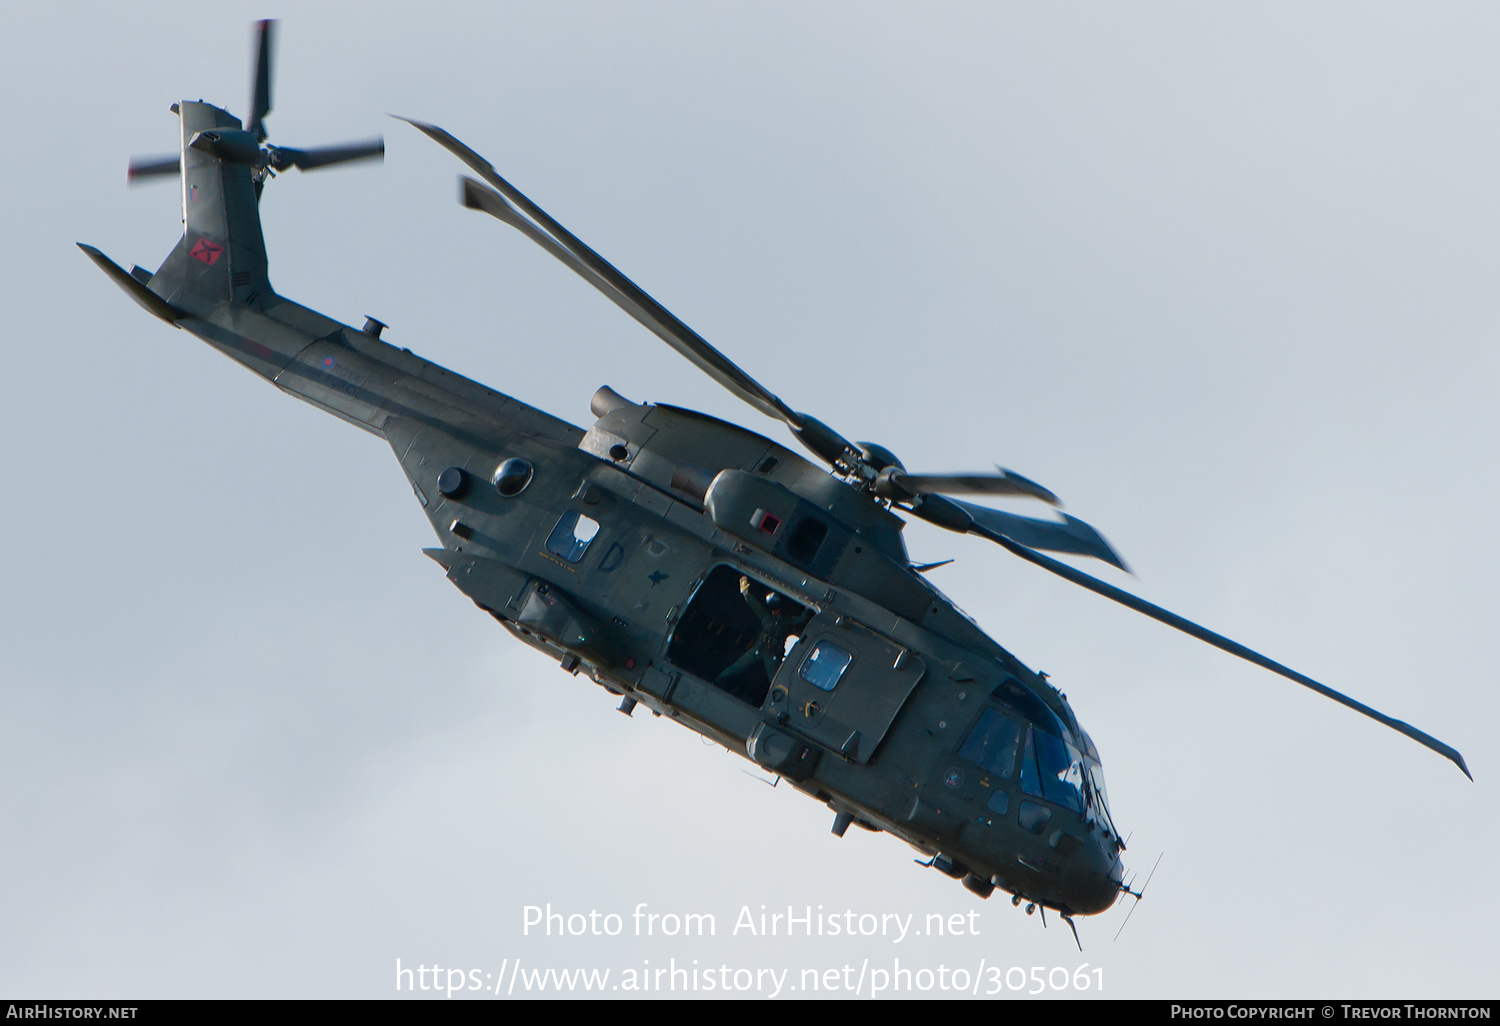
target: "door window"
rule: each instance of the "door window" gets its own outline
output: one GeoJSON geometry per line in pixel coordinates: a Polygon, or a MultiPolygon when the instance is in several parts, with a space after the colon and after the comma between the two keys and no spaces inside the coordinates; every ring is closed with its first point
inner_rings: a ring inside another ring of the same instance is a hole
{"type": "Polygon", "coordinates": [[[853,654],[827,640],[819,640],[799,668],[799,675],[803,680],[824,691],[832,692],[853,660],[853,654]]]}

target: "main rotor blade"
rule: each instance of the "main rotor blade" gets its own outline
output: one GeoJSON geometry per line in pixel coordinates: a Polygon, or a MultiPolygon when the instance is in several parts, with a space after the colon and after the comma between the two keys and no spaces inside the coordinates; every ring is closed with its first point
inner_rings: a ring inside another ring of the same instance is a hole
{"type": "Polygon", "coordinates": [[[138,179],[169,175],[178,175],[180,171],[180,157],[173,156],[146,160],[138,159],[133,159],[130,163],[127,170],[127,179],[129,183],[135,183],[138,179]]]}
{"type": "Polygon", "coordinates": [[[249,119],[245,125],[245,130],[255,135],[257,140],[263,142],[267,136],[262,120],[272,109],[271,83],[273,58],[272,54],[274,29],[276,23],[274,19],[266,19],[257,23],[258,30],[255,69],[252,87],[251,110],[249,119]]]}
{"type": "Polygon", "coordinates": [[[306,171],[341,163],[372,159],[383,159],[385,149],[382,137],[362,142],[336,146],[307,149],[299,149],[287,147],[273,147],[273,166],[278,170],[293,166],[306,171]]]}
{"type": "MultiPolygon", "coordinates": [[[[581,277],[654,334],[681,352],[680,340],[662,320],[623,293],[529,218],[503,195],[480,182],[461,176],[461,201],[466,207],[483,211],[521,232],[581,277]]],[[[801,425],[792,429],[799,439],[815,453],[833,465],[844,464],[852,469],[859,458],[856,446],[821,422],[806,414],[799,414],[801,425]]],[[[783,419],[779,411],[763,406],[752,397],[735,391],[740,398],[770,416],[783,419]]],[[[701,369],[713,374],[689,353],[684,353],[701,369]]]]}
{"type": "Polygon", "coordinates": [[[521,232],[594,287],[638,322],[670,344],[675,344],[675,340],[662,324],[653,318],[640,306],[625,296],[534,223],[497,191],[473,179],[461,176],[461,202],[468,208],[485,212],[521,232]]]}
{"type": "Polygon", "coordinates": [[[1064,514],[1062,522],[1040,520],[1014,515],[934,493],[925,493],[914,498],[904,507],[912,514],[943,528],[960,533],[973,533],[992,540],[1002,536],[1028,548],[1085,555],[1109,563],[1129,573],[1129,568],[1096,530],[1082,521],[1064,514]]]}
{"type": "Polygon", "coordinates": [[[1395,730],[1451,760],[1472,781],[1472,777],[1459,751],[1412,726],[1382,713],[1204,627],[1020,544],[1001,533],[989,530],[976,522],[974,532],[990,539],[1014,554],[1063,578],[1229,653],[1289,679],[1395,730]]]}
{"type": "Polygon", "coordinates": [[[947,475],[913,474],[894,468],[889,471],[891,482],[911,495],[932,493],[941,494],[1012,495],[1029,496],[1054,505],[1060,502],[1056,495],[1041,485],[1013,472],[997,467],[998,474],[969,474],[947,475]]]}
{"type": "MultiPolygon", "coordinates": [[[[1002,535],[1023,546],[1034,549],[1083,555],[1098,559],[1125,571],[1130,572],[1123,560],[1092,525],[1063,513],[1063,523],[1022,517],[955,499],[949,499],[969,514],[973,522],[987,532],[1002,535]]],[[[990,535],[977,531],[985,538],[990,535]]]]}
{"type": "Polygon", "coordinates": [[[796,432],[802,430],[810,420],[789,407],[661,305],[498,174],[491,163],[442,128],[410,119],[401,118],[456,155],[505,199],[553,239],[559,247],[594,274],[594,278],[585,277],[592,285],[601,280],[639,309],[641,315],[632,314],[648,326],[658,336],[742,400],[767,415],[784,421],[796,432]]]}

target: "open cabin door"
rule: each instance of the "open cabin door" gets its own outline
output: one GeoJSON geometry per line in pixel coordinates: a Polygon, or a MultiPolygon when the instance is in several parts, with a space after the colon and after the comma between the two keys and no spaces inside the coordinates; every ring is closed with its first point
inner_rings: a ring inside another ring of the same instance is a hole
{"type": "Polygon", "coordinates": [[[815,615],[781,665],[773,681],[765,708],[779,717],[784,714],[786,726],[857,763],[868,763],[896,716],[925,672],[925,664],[915,653],[843,617],[830,613],[815,615]]]}

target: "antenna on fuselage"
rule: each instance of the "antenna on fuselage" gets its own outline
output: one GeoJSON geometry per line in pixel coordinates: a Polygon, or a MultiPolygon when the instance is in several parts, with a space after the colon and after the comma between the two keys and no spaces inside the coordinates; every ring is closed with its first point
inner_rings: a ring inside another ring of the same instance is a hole
{"type": "Polygon", "coordinates": [[[1075,921],[1071,915],[1065,914],[1061,914],[1062,919],[1069,925],[1075,939],[1079,951],[1082,952],[1082,947],[1075,921]]]}
{"type": "Polygon", "coordinates": [[[1128,885],[1121,884],[1121,890],[1135,899],[1136,904],[1132,906],[1114,939],[1116,940],[1123,931],[1135,909],[1144,895],[1165,852],[1159,855],[1147,880],[1139,892],[1131,890],[1128,885]]]}

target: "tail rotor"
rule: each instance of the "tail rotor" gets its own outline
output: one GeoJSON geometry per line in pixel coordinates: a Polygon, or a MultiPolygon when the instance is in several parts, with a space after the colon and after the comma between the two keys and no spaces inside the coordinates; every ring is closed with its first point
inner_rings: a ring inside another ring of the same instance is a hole
{"type": "MultiPolygon", "coordinates": [[[[339,145],[311,148],[282,147],[267,143],[266,117],[272,110],[275,20],[266,19],[255,24],[255,52],[249,116],[239,130],[229,127],[197,132],[184,141],[188,147],[211,156],[223,163],[250,167],[258,199],[265,180],[291,167],[305,171],[362,160],[383,159],[384,151],[383,137],[339,145]]],[[[132,159],[127,172],[128,181],[132,184],[148,179],[179,175],[182,165],[180,157],[161,157],[132,159]]]]}

